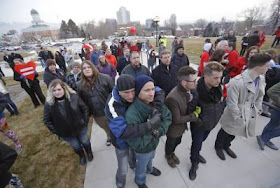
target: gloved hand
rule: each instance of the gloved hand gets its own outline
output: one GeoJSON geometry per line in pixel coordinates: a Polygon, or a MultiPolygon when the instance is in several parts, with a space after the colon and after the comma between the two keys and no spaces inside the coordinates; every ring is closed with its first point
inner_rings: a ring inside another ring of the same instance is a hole
{"type": "Polygon", "coordinates": [[[152,129],[157,129],[161,122],[161,113],[157,113],[155,114],[149,119],[148,119],[147,123],[150,127],[152,129]]]}
{"type": "Polygon", "coordinates": [[[194,112],[195,115],[198,119],[200,112],[201,114],[201,108],[202,107],[196,106],[196,110],[194,112]]]}
{"type": "Polygon", "coordinates": [[[156,139],[159,137],[159,131],[155,129],[153,129],[152,132],[153,137],[156,139]]]}
{"type": "Polygon", "coordinates": [[[20,78],[21,80],[25,78],[23,75],[20,75],[20,78]]]}

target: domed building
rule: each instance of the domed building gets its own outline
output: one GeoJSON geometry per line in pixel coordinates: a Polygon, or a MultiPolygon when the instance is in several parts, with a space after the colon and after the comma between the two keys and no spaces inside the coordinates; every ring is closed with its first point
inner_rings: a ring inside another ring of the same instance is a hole
{"type": "Polygon", "coordinates": [[[24,40],[30,42],[35,42],[50,41],[54,41],[58,39],[58,33],[57,29],[50,26],[44,23],[40,18],[40,16],[37,10],[33,9],[31,11],[32,21],[32,25],[29,27],[22,30],[24,40]]]}

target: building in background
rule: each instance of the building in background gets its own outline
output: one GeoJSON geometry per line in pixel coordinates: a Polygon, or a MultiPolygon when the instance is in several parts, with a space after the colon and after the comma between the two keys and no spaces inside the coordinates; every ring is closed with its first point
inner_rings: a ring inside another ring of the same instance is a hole
{"type": "Polygon", "coordinates": [[[126,8],[122,6],[122,7],[119,8],[119,11],[117,11],[117,21],[119,25],[121,25],[128,24],[130,21],[130,13],[127,9],[126,11],[126,8]]]}
{"type": "Polygon", "coordinates": [[[57,28],[52,27],[46,24],[41,20],[38,12],[34,9],[32,9],[31,12],[32,20],[32,24],[30,27],[22,29],[22,34],[24,41],[29,42],[35,42],[50,41],[54,41],[58,39],[58,32],[57,28]]]}

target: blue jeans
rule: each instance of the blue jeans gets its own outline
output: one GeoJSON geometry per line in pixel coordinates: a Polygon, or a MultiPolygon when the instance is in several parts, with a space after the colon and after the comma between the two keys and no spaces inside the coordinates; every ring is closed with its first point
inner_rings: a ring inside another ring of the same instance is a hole
{"type": "Polygon", "coordinates": [[[269,139],[280,136],[280,111],[277,111],[273,109],[271,109],[271,117],[270,121],[265,127],[263,130],[261,137],[262,139],[265,143],[269,141],[271,140],[269,139]]]}
{"type": "Polygon", "coordinates": [[[8,93],[6,94],[5,95],[5,99],[7,100],[7,104],[6,107],[8,111],[12,114],[18,113],[18,109],[14,102],[11,100],[9,93],[8,93]]]}
{"type": "Polygon", "coordinates": [[[75,152],[79,152],[80,151],[84,148],[90,147],[91,145],[90,141],[87,135],[87,126],[85,126],[76,137],[62,137],[63,140],[67,142],[71,145],[75,152]]]}
{"type": "Polygon", "coordinates": [[[117,158],[118,163],[118,167],[116,175],[116,184],[118,188],[123,188],[125,187],[126,179],[126,175],[128,171],[128,163],[132,169],[133,168],[134,168],[136,160],[135,157],[134,153],[130,148],[123,150],[121,150],[117,148],[115,148],[115,150],[117,158]]]}
{"type": "Polygon", "coordinates": [[[145,183],[146,181],[146,173],[152,173],[153,169],[152,161],[155,155],[155,150],[148,153],[136,153],[135,151],[136,161],[135,180],[136,184],[141,185],[145,183]]]}

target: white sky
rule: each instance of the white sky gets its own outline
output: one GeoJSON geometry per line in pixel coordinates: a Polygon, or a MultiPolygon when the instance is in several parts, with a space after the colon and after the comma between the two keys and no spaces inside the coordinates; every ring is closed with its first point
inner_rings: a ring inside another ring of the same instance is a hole
{"type": "Polygon", "coordinates": [[[171,14],[176,14],[177,18],[177,23],[190,23],[200,18],[204,18],[208,21],[220,21],[223,16],[228,20],[233,20],[240,19],[237,14],[246,8],[250,8],[261,5],[267,8],[268,11],[273,0],[191,0],[173,0],[175,1],[154,0],[85,0],[74,1],[68,0],[0,0],[0,22],[31,22],[32,19],[30,13],[31,9],[36,9],[39,13],[42,20],[51,23],[60,23],[62,19],[67,21],[71,18],[77,24],[92,20],[98,21],[107,18],[116,18],[116,13],[122,5],[130,12],[131,21],[139,21],[144,25],[146,18],[153,18],[156,16],[160,16],[160,24],[164,24],[164,20],[169,19],[171,14]]]}

